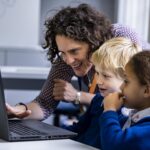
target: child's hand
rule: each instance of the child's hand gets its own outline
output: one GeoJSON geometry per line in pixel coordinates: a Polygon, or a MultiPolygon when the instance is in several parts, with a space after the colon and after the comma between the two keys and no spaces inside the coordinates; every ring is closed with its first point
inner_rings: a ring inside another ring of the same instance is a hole
{"type": "Polygon", "coordinates": [[[110,94],[104,98],[103,105],[104,103],[104,111],[106,111],[111,110],[116,111],[122,106],[123,102],[123,95],[122,97],[121,93],[112,93],[110,94]]]}

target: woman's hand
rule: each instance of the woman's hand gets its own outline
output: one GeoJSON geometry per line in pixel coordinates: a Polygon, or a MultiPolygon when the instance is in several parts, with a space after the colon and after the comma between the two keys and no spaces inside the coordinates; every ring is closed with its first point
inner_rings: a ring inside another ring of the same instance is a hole
{"type": "Polygon", "coordinates": [[[59,79],[55,79],[54,82],[55,82],[53,91],[53,95],[55,100],[64,100],[73,102],[76,98],[77,94],[77,90],[73,87],[71,83],[69,83],[66,81],[59,79]]]}
{"type": "Polygon", "coordinates": [[[31,114],[31,110],[26,110],[25,106],[21,105],[16,106],[12,106],[7,103],[6,104],[6,108],[9,119],[10,118],[16,117],[21,119],[26,117],[30,115],[31,114]]]}
{"type": "Polygon", "coordinates": [[[121,93],[110,93],[109,95],[105,97],[103,102],[104,106],[104,111],[113,110],[113,111],[117,111],[123,104],[123,97],[121,93]]]}

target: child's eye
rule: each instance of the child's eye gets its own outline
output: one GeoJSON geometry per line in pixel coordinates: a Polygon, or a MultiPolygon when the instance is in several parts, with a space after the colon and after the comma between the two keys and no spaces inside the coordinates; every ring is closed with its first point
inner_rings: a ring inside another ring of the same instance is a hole
{"type": "Polygon", "coordinates": [[[127,84],[130,82],[126,79],[124,79],[124,83],[127,84]]]}
{"type": "Polygon", "coordinates": [[[99,75],[99,72],[96,71],[95,73],[97,74],[95,75],[99,75]]]}
{"type": "Polygon", "coordinates": [[[104,79],[105,78],[109,78],[110,76],[106,74],[103,74],[104,79]]]}

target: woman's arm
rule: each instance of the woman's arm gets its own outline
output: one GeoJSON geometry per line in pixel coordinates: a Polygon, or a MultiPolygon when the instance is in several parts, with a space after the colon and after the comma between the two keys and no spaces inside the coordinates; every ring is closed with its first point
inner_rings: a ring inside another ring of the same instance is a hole
{"type": "Polygon", "coordinates": [[[88,106],[91,102],[91,101],[95,95],[96,94],[91,94],[86,92],[80,91],[78,91],[78,90],[74,88],[72,84],[66,81],[59,79],[55,79],[54,82],[55,82],[53,90],[54,99],[58,101],[61,100],[65,100],[69,102],[73,102],[78,101],[78,103],[84,104],[88,104],[88,106]],[[79,96],[78,94],[79,92],[79,96]]]}
{"type": "MultiPolygon", "coordinates": [[[[27,112],[25,106],[22,105],[14,106],[13,107],[7,104],[6,105],[9,116],[15,115],[16,116],[20,118],[23,118],[28,116],[28,118],[41,119],[45,119],[54,111],[57,106],[59,102],[59,101],[54,100],[53,92],[54,84],[54,79],[58,78],[59,79],[68,80],[66,81],[70,82],[73,75],[73,72],[71,68],[63,62],[60,62],[54,65],[53,65],[50,71],[47,79],[43,86],[41,91],[37,97],[34,100],[27,104],[26,104],[28,108],[27,112]]],[[[61,98],[60,100],[62,100],[61,98]]]]}
{"type": "Polygon", "coordinates": [[[6,107],[8,114],[9,117],[15,117],[29,119],[35,119],[42,120],[44,118],[44,114],[42,110],[38,104],[39,103],[32,102],[31,103],[22,105],[23,104],[20,104],[15,106],[11,106],[8,104],[6,104],[6,107]]]}

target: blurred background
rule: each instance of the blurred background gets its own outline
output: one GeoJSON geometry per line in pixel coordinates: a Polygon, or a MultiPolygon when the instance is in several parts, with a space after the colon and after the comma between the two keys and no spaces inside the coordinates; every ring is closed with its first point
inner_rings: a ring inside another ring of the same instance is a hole
{"type": "Polygon", "coordinates": [[[40,89],[47,76],[48,72],[50,69],[51,65],[49,61],[47,61],[46,52],[40,47],[44,41],[44,22],[47,17],[52,16],[55,12],[55,10],[59,10],[61,7],[70,5],[71,6],[76,6],[82,3],[87,3],[91,5],[105,14],[111,19],[112,23],[119,23],[127,25],[135,29],[144,40],[150,42],[150,0],[0,0],[0,63],[2,74],[4,78],[5,86],[4,84],[6,100],[11,104],[15,104],[20,101],[27,102],[33,99],[40,91],[40,89]]]}

